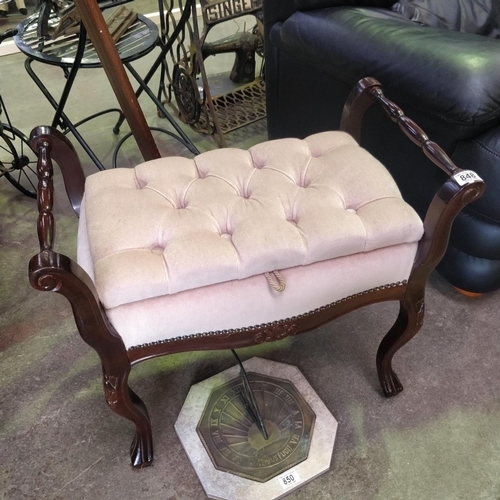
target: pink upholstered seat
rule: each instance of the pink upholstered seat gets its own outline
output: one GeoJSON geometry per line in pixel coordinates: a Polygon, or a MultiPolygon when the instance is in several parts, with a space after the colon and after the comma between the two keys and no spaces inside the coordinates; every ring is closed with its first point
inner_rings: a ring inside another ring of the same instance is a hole
{"type": "Polygon", "coordinates": [[[401,198],[398,188],[385,168],[344,132],[326,132],[303,139],[287,139],[262,143],[247,150],[223,149],[205,153],[192,160],[181,158],[164,158],[141,164],[134,169],[119,169],[100,172],[87,178],[79,228],[78,261],[93,279],[108,316],[128,347],[179,336],[225,329],[247,327],[299,315],[362,291],[408,279],[423,228],[420,218],[401,198]],[[286,291],[278,292],[270,287],[263,273],[279,270],[286,281],[286,291]]]}

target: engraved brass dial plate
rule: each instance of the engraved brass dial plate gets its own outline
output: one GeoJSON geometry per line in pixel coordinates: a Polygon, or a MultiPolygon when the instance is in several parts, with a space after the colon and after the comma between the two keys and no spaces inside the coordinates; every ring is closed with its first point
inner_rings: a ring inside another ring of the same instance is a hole
{"type": "Polygon", "coordinates": [[[216,469],[221,470],[256,481],[265,482],[303,461],[307,458],[314,427],[315,414],[291,382],[257,373],[249,372],[248,377],[269,436],[267,441],[263,438],[245,407],[240,395],[243,390],[241,379],[238,377],[213,390],[209,397],[197,428],[198,434],[216,469]]]}

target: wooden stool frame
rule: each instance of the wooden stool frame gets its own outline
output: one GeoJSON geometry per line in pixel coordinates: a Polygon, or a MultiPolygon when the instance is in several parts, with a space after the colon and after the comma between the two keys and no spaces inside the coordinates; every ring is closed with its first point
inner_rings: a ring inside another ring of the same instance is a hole
{"type": "Polygon", "coordinates": [[[425,287],[428,277],[445,253],[453,220],[463,207],[481,196],[486,186],[479,178],[461,186],[455,177],[461,172],[439,146],[428,139],[425,133],[392,102],[385,97],[378,82],[370,77],[360,81],[347,99],[340,128],[359,140],[363,115],[375,101],[413,142],[420,146],[428,157],[449,176],[433,198],[424,221],[424,235],[419,243],[415,260],[409,279],[364,291],[304,314],[271,323],[231,330],[198,333],[146,344],[126,350],[122,340],[109,321],[91,279],[75,261],[53,250],[55,224],[53,212],[53,178],[52,157],[61,168],[70,202],[78,216],[84,191],[84,176],[75,151],[67,139],[57,130],[44,126],[35,128],[31,135],[30,144],[39,153],[38,172],[38,232],[40,252],[31,259],[29,265],[29,280],[34,289],[60,293],[68,299],[72,307],[77,327],[83,340],[97,351],[102,364],[105,399],[111,410],[134,423],[136,428],[135,436],[131,446],[131,462],[134,467],[149,466],[153,460],[153,449],[151,427],[147,410],[142,400],[129,388],[128,379],[132,365],[151,358],[183,351],[233,349],[276,340],[308,331],[362,306],[390,300],[400,301],[400,312],[394,325],[381,341],[376,358],[377,371],[384,394],[388,397],[398,394],[404,388],[392,368],[392,359],[395,353],[419,331],[423,323],[425,287]]]}

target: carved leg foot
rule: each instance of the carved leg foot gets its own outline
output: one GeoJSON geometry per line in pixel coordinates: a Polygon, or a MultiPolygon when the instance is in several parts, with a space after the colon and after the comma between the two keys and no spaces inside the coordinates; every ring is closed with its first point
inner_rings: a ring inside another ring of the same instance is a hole
{"type": "Polygon", "coordinates": [[[103,378],[106,401],[110,409],[121,416],[133,422],[136,427],[136,432],[130,448],[131,463],[133,467],[142,468],[151,465],[153,460],[153,449],[151,427],[148,413],[146,407],[143,402],[128,386],[128,371],[119,375],[108,375],[105,370],[103,378]]]}
{"type": "Polygon", "coordinates": [[[131,445],[130,450],[131,463],[134,468],[143,468],[152,465],[153,459],[152,437],[151,433],[151,429],[145,429],[140,432],[138,427],[131,445]]]}
{"type": "Polygon", "coordinates": [[[153,450],[151,426],[146,406],[140,398],[129,388],[129,396],[132,403],[141,410],[146,419],[140,424],[136,423],[136,432],[130,448],[131,463],[133,467],[142,468],[152,465],[153,459],[153,450]]]}
{"type": "Polygon", "coordinates": [[[381,386],[385,396],[390,397],[397,395],[404,389],[392,367],[392,359],[395,353],[412,338],[418,332],[422,325],[424,313],[424,298],[417,300],[409,303],[401,301],[399,315],[394,325],[383,339],[379,347],[377,354],[377,370],[381,386]]]}
{"type": "Polygon", "coordinates": [[[403,387],[396,374],[390,366],[388,369],[379,368],[379,378],[382,389],[386,397],[391,397],[396,395],[403,391],[403,387]]]}

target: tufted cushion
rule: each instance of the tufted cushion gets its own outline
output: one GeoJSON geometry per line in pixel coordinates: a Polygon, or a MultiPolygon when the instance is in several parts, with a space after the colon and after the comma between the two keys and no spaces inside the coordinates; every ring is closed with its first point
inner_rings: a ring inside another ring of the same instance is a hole
{"type": "Polygon", "coordinates": [[[133,169],[118,169],[96,173],[87,179],[79,236],[79,261],[93,278],[104,307],[111,311],[130,304],[145,304],[151,299],[165,298],[227,282],[242,283],[255,276],[262,282],[264,272],[297,268],[307,275],[307,266],[351,255],[366,254],[389,247],[406,249],[397,272],[400,280],[407,277],[423,228],[418,215],[402,200],[397,187],[386,169],[365,151],[347,134],[340,132],[325,132],[303,140],[287,139],[262,143],[247,150],[223,149],[205,153],[192,160],[181,158],[165,158],[144,163],[133,169]]]}

